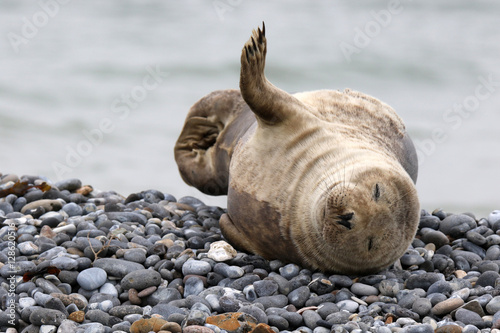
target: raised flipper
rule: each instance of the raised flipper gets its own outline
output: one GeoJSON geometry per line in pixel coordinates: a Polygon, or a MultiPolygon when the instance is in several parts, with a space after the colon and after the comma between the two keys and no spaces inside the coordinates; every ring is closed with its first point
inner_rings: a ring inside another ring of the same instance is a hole
{"type": "Polygon", "coordinates": [[[264,75],[265,61],[267,50],[267,42],[265,36],[265,27],[264,23],[262,29],[253,30],[252,35],[243,48],[241,58],[240,89],[243,98],[257,117],[259,124],[264,124],[271,125],[279,123],[304,111],[307,107],[296,98],[284,91],[271,84],[264,75]]]}
{"type": "Polygon", "coordinates": [[[183,128],[174,148],[175,157],[181,176],[186,183],[197,188],[202,192],[211,195],[227,195],[229,176],[229,164],[235,146],[239,139],[255,121],[255,117],[243,100],[239,91],[235,90],[223,90],[213,92],[204,97],[192,106],[188,114],[183,128]]]}

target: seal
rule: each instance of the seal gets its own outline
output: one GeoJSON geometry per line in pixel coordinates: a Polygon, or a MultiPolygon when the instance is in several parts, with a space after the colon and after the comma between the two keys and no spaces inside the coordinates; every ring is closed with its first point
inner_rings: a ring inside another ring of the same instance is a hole
{"type": "Polygon", "coordinates": [[[256,30],[243,48],[241,58],[240,90],[225,90],[213,92],[200,100],[191,108],[174,150],[180,173],[185,181],[205,193],[215,195],[228,194],[227,213],[221,217],[220,226],[224,237],[235,247],[267,258],[296,263],[312,269],[347,274],[365,274],[379,271],[391,265],[406,251],[414,236],[419,222],[420,208],[415,183],[417,178],[418,166],[415,149],[402,121],[391,107],[375,98],[349,89],[342,91],[323,90],[290,94],[271,84],[264,75],[267,43],[264,26],[256,30]]]}

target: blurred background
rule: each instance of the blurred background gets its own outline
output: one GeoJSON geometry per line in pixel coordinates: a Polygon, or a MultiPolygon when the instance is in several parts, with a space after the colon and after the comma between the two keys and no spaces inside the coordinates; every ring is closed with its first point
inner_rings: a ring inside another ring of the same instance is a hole
{"type": "Polygon", "coordinates": [[[322,89],[343,89],[347,87],[375,96],[393,107],[404,120],[419,152],[420,162],[418,188],[423,209],[441,208],[454,213],[470,211],[481,217],[500,207],[500,42],[498,25],[499,1],[452,1],[303,1],[191,0],[179,2],[157,0],[87,1],[49,0],[31,1],[3,0],[0,4],[0,173],[44,175],[53,181],[75,177],[101,190],[115,190],[125,196],[133,192],[154,188],[177,196],[193,195],[210,204],[226,207],[225,197],[209,197],[184,184],[178,173],[173,154],[173,148],[189,108],[205,94],[218,89],[238,88],[240,51],[253,30],[265,20],[268,48],[266,75],[271,82],[289,92],[322,89]]]}

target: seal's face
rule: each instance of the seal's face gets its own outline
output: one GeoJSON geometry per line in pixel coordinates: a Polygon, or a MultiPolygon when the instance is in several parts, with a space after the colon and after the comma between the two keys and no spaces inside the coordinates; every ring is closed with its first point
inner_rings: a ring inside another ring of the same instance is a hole
{"type": "Polygon", "coordinates": [[[330,266],[333,271],[350,271],[354,273],[370,272],[390,265],[404,253],[414,236],[416,227],[415,220],[418,220],[419,208],[417,194],[410,178],[399,172],[376,168],[357,174],[349,183],[341,182],[333,185],[325,196],[319,210],[319,218],[324,241],[323,246],[330,251],[337,254],[331,261],[330,266]]]}

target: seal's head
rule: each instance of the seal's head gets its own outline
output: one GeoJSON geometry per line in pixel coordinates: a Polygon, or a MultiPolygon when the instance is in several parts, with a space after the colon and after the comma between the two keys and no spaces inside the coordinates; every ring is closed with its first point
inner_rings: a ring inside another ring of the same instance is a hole
{"type": "Polygon", "coordinates": [[[406,250],[414,237],[418,223],[420,209],[417,194],[412,181],[406,173],[386,167],[373,167],[361,172],[353,174],[353,178],[346,181],[340,181],[329,185],[317,202],[313,218],[321,236],[321,241],[317,243],[319,250],[324,253],[332,253],[336,255],[327,257],[321,265],[332,271],[340,271],[356,274],[373,272],[387,267],[400,257],[406,250]]]}

